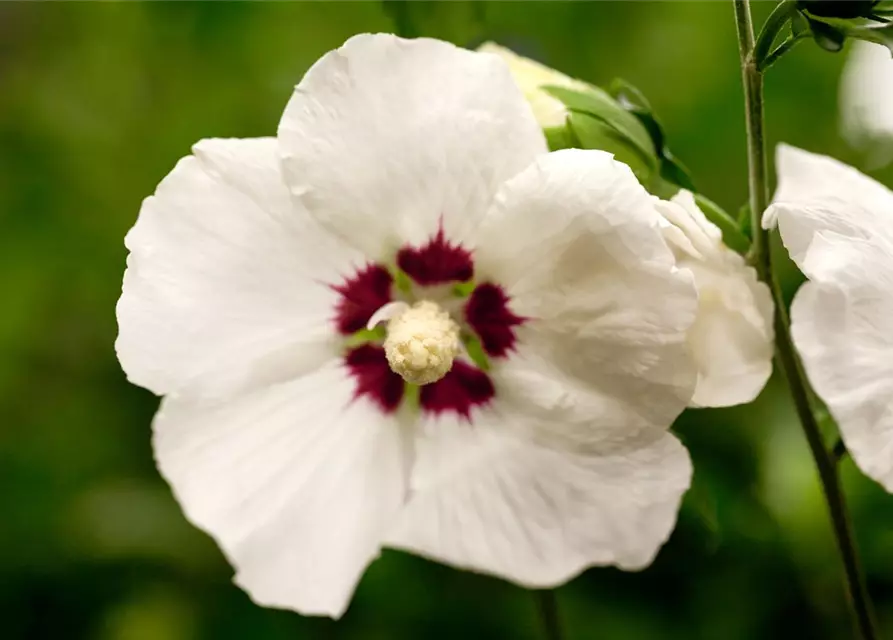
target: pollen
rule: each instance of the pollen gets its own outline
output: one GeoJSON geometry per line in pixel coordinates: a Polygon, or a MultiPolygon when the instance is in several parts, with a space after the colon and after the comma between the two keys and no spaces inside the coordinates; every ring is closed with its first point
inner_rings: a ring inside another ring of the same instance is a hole
{"type": "Polygon", "coordinates": [[[387,325],[387,336],[384,343],[386,357],[391,369],[409,383],[420,385],[430,384],[443,378],[452,368],[453,361],[459,350],[459,326],[439,305],[430,301],[420,301],[391,318],[387,325]]]}

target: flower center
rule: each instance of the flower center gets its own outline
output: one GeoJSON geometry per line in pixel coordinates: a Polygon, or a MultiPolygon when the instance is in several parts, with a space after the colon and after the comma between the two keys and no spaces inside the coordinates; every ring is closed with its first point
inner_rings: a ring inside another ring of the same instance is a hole
{"type": "Polygon", "coordinates": [[[454,359],[459,350],[459,325],[439,305],[431,301],[423,300],[411,306],[400,304],[400,310],[387,322],[387,336],[384,342],[385,355],[391,369],[409,383],[419,385],[430,384],[443,378],[452,368],[454,359]]]}

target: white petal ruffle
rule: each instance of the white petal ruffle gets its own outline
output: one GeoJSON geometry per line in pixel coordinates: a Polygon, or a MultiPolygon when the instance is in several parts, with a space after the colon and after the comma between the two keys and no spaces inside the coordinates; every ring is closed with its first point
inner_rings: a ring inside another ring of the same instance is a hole
{"type": "Polygon", "coordinates": [[[493,56],[463,50],[445,42],[429,39],[404,40],[389,34],[365,35],[353,36],[342,47],[323,56],[305,75],[287,106],[278,130],[286,175],[295,197],[322,223],[375,260],[388,256],[402,244],[423,244],[442,226],[453,242],[462,241],[478,226],[500,185],[547,150],[545,139],[505,63],[493,56]]]}
{"type": "Polygon", "coordinates": [[[354,251],[327,233],[292,203],[279,171],[276,139],[206,139],[193,146],[194,155],[183,158],[142,206],[138,220],[124,241],[130,252],[117,312],[119,331],[115,349],[129,380],[158,394],[185,393],[222,396],[249,387],[255,388],[302,374],[331,358],[338,348],[331,322],[336,294],[329,286],[358,258],[354,251]]]}
{"type": "Polygon", "coordinates": [[[723,243],[721,231],[704,216],[691,193],[683,189],[669,202],[661,201],[658,206],[668,224],[664,228],[665,236],[676,256],[678,266],[693,273],[699,296],[698,315],[689,333],[689,344],[698,367],[698,383],[691,405],[698,407],[724,407],[747,403],[757,397],[771,375],[774,350],[773,305],[771,292],[766,284],[759,281],[754,269],[746,264],[745,259],[723,243]]]}
{"type": "Polygon", "coordinates": [[[369,563],[378,556],[383,535],[403,503],[406,491],[406,438],[398,422],[362,398],[353,399],[353,382],[339,361],[332,361],[308,375],[225,400],[207,401],[166,397],[153,424],[156,462],[190,520],[215,538],[236,571],[235,581],[259,604],[292,609],[303,613],[339,617],[346,608],[358,580],[369,563]]]}

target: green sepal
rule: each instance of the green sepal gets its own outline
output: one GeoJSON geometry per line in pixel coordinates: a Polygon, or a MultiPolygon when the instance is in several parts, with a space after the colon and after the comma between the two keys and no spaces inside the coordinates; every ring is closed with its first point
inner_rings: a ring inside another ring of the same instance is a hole
{"type": "Polygon", "coordinates": [[[694,198],[697,205],[707,219],[718,227],[721,231],[724,244],[733,250],[744,255],[750,248],[750,240],[741,230],[738,222],[718,205],[703,195],[695,193],[694,198]]]}
{"type": "MultiPolygon", "coordinates": [[[[557,86],[543,86],[541,89],[564,104],[571,113],[584,114],[603,123],[615,131],[614,137],[624,141],[626,145],[635,149],[646,165],[656,172],[658,165],[656,151],[648,131],[634,115],[628,112],[609,94],[600,88],[592,86],[584,92],[557,86]]],[[[581,133],[575,129],[575,133],[581,133]]]]}
{"type": "Polygon", "coordinates": [[[626,111],[638,119],[649,134],[653,147],[657,154],[659,166],[659,174],[662,179],[679,187],[692,191],[696,190],[688,168],[666,147],[666,138],[661,123],[654,114],[650,104],[641,91],[625,80],[618,78],[612,81],[608,91],[626,111]]]}
{"type": "Polygon", "coordinates": [[[656,170],[656,161],[649,158],[636,146],[630,143],[628,139],[607,123],[586,113],[572,111],[569,115],[567,121],[567,129],[570,139],[572,148],[591,149],[603,150],[614,155],[615,159],[628,165],[642,184],[648,184],[656,170]]]}
{"type": "Polygon", "coordinates": [[[791,18],[791,34],[795,37],[807,36],[810,32],[810,27],[807,19],[801,12],[794,12],[791,18]]]}
{"type": "Polygon", "coordinates": [[[688,168],[667,149],[665,148],[662,153],[661,160],[661,176],[665,179],[674,184],[691,191],[695,191],[695,187],[688,168]]]}
{"type": "Polygon", "coordinates": [[[847,37],[868,41],[885,46],[893,53],[893,23],[882,13],[888,10],[884,7],[880,7],[881,13],[871,16],[872,21],[843,19],[830,17],[817,17],[809,13],[801,13],[807,20],[814,39],[820,46],[829,51],[836,52],[841,50],[847,37]]]}
{"type": "Polygon", "coordinates": [[[841,51],[847,35],[844,28],[826,20],[818,19],[811,15],[803,13],[808,22],[813,39],[822,49],[834,53],[841,51]]]}
{"type": "Polygon", "coordinates": [[[549,146],[549,151],[560,151],[563,149],[576,149],[577,143],[565,119],[565,123],[559,127],[547,127],[543,129],[543,133],[546,137],[546,142],[549,146]]]}

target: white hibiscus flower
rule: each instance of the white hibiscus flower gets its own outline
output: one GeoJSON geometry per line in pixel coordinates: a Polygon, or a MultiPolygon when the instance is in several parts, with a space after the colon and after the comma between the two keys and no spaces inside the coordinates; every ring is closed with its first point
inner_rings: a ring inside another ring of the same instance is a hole
{"type": "Polygon", "coordinates": [[[692,396],[696,376],[684,340],[698,305],[689,274],[677,270],[660,232],[654,203],[627,168],[602,152],[569,151],[548,155],[542,133],[503,62],[438,41],[362,35],[320,59],[300,82],[283,116],[278,138],[200,141],[146,201],[126,241],[130,253],[119,310],[118,357],[131,380],[165,397],[153,424],[156,461],[189,518],[215,538],[237,571],[236,580],[258,603],[339,617],[361,575],[385,545],[538,588],[559,584],[591,565],[646,566],[669,535],[692,472],[688,454],[667,429],[692,396]]]}
{"type": "Polygon", "coordinates": [[[882,484],[889,491],[893,491],[893,336],[889,331],[893,308],[893,191],[834,159],[783,145],[777,151],[778,189],[773,203],[764,216],[765,228],[777,224],[786,249],[809,281],[799,289],[791,309],[792,335],[810,381],[838,423],[842,438],[856,464],[868,475],[882,484]]]}
{"type": "Polygon", "coordinates": [[[746,264],[744,258],[724,244],[720,229],[708,220],[698,206],[692,193],[682,189],[670,202],[660,201],[659,210],[663,214],[665,237],[673,249],[679,267],[692,271],[699,294],[699,307],[696,320],[689,333],[689,342],[698,370],[698,383],[691,405],[701,407],[724,407],[747,403],[757,397],[771,374],[774,348],[773,311],[772,295],[767,285],[759,281],[755,270],[746,264]]]}
{"type": "Polygon", "coordinates": [[[840,103],[843,133],[854,147],[868,151],[871,163],[880,166],[893,160],[893,57],[889,48],[879,44],[863,41],[854,41],[842,77],[840,88],[840,103]]]}

